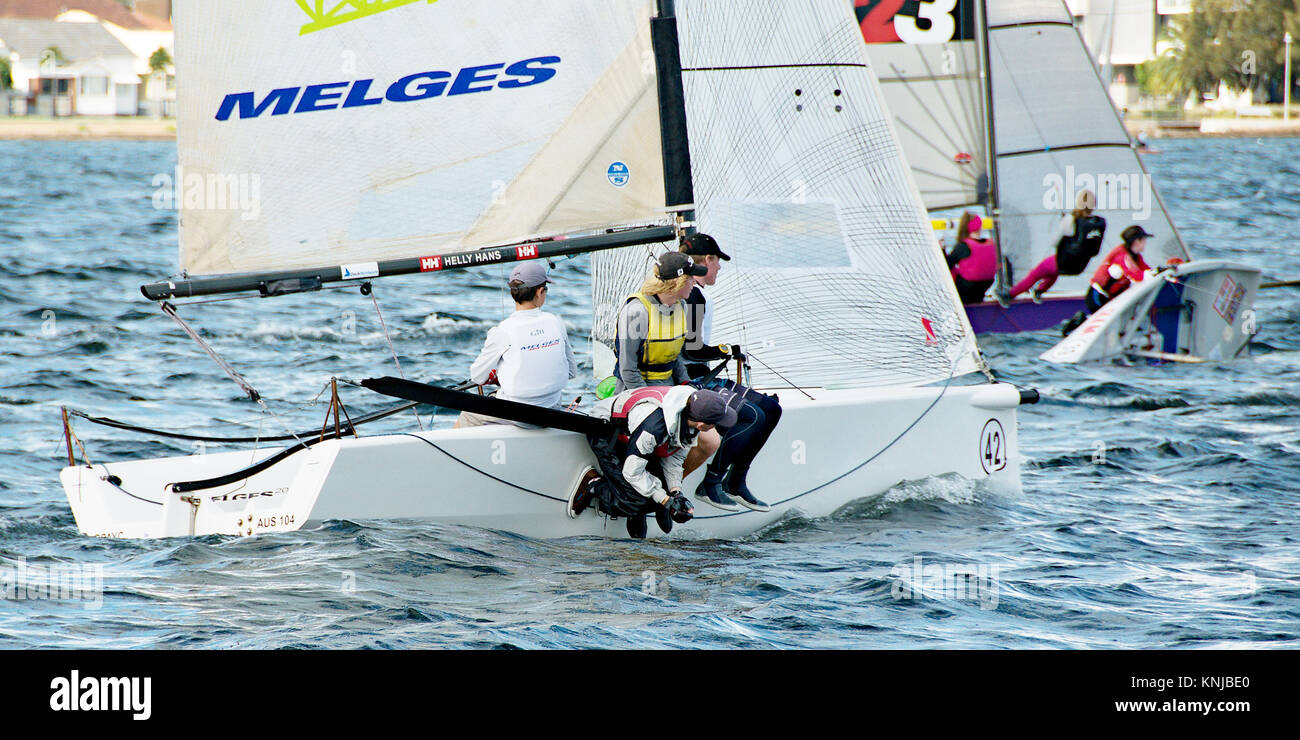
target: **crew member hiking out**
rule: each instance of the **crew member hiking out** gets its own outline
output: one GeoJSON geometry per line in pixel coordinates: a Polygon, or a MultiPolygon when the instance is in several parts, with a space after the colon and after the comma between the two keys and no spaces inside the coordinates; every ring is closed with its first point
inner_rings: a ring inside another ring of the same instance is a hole
{"type": "Polygon", "coordinates": [[[1012,299],[1032,289],[1031,298],[1035,303],[1039,303],[1043,294],[1052,287],[1060,275],[1081,275],[1091,260],[1099,253],[1104,237],[1107,223],[1104,218],[1092,212],[1097,198],[1090,190],[1084,190],[1079,194],[1074,212],[1063,217],[1054,234],[1057,239],[1055,251],[1041,262],[1022,280],[1012,287],[1007,297],[1012,299]]]}
{"type": "MultiPolygon", "coordinates": [[[[713,377],[704,382],[703,387],[717,391],[738,414],[737,423],[726,430],[721,428],[721,443],[695,493],[695,497],[723,510],[739,511],[738,503],[756,511],[769,511],[771,507],[753,494],[747,486],[747,474],[752,463],[780,420],[782,410],[775,396],[769,396],[742,385],[737,381],[713,377]]],[[[696,284],[686,300],[688,308],[686,342],[683,351],[687,372],[697,383],[710,372],[707,363],[735,359],[742,361],[746,358],[739,345],[709,345],[713,314],[705,289],[715,285],[722,260],[730,261],[730,257],[722,252],[714,238],[704,233],[696,233],[685,238],[678,249],[707,268],[706,275],[694,277],[696,284]]],[[[687,467],[693,470],[707,457],[698,446],[687,457],[687,467]]]]}
{"type": "Polygon", "coordinates": [[[946,256],[946,261],[952,272],[954,282],[963,304],[982,303],[985,294],[993,284],[997,273],[998,249],[992,239],[981,239],[977,236],[984,226],[981,216],[968,211],[963,213],[957,229],[957,243],[946,256]]]}
{"type": "Polygon", "coordinates": [[[653,512],[662,532],[670,532],[674,523],[685,523],[693,517],[693,508],[681,492],[685,459],[697,436],[716,427],[736,424],[737,414],[717,392],[684,386],[651,386],[628,390],[598,405],[594,415],[601,416],[608,413],[615,426],[610,439],[589,439],[603,475],[578,489],[570,505],[571,515],[578,516],[595,501],[600,511],[610,516],[626,518],[629,536],[642,539],[647,533],[646,513],[653,512]]]}
{"type": "MultiPolygon", "coordinates": [[[[470,368],[471,381],[480,385],[499,383],[497,398],[549,408],[560,408],[563,389],[569,380],[576,377],[577,367],[563,321],[553,314],[540,310],[546,300],[549,282],[544,262],[529,261],[518,264],[511,272],[508,284],[515,306],[515,312],[489,331],[482,351],[470,368]]],[[[531,425],[463,411],[456,423],[457,427],[513,423],[527,428],[531,425]]]]}

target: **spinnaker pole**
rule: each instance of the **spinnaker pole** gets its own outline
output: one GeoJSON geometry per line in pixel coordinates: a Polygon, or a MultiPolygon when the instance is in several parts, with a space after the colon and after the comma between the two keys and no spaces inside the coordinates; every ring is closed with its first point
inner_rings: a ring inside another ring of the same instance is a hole
{"type": "Polygon", "coordinates": [[[676,238],[676,229],[671,226],[646,226],[587,236],[554,238],[430,256],[326,267],[226,275],[146,284],[140,287],[144,296],[155,301],[211,295],[255,291],[266,297],[319,290],[326,283],[364,280],[382,277],[462,269],[527,260],[573,255],[609,249],[670,241],[676,238]]]}

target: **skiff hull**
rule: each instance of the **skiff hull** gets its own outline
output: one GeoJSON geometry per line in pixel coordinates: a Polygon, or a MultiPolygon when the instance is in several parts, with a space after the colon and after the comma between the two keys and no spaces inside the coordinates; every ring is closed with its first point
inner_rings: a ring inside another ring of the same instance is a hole
{"type": "MultiPolygon", "coordinates": [[[[566,514],[567,500],[584,468],[594,462],[583,437],[572,432],[491,426],[326,441],[293,455],[242,482],[187,494],[171,492],[168,484],[232,473],[276,451],[236,452],[65,468],[60,475],[79,528],[87,535],[126,538],[151,538],[213,534],[244,535],[298,529],[308,522],[335,519],[419,519],[503,530],[540,538],[592,535],[626,537],[625,522],[608,519],[592,510],[575,519],[566,514]]],[[[748,535],[793,513],[823,517],[852,501],[882,493],[900,482],[952,474],[986,482],[996,490],[1015,493],[1020,487],[1016,416],[1022,393],[1012,385],[990,385],[854,390],[807,389],[814,401],[793,390],[780,390],[784,417],[753,466],[748,482],[756,495],[774,505],[771,512],[725,512],[695,500],[696,519],[674,529],[673,537],[735,538],[748,535]]],[[[692,493],[702,471],[695,472],[685,484],[692,493]]],[[[661,536],[651,520],[650,536],[661,536]]]]}
{"type": "Polygon", "coordinates": [[[1174,269],[1135,284],[1102,307],[1065,339],[1041,355],[1040,359],[1056,363],[1079,363],[1127,356],[1148,359],[1154,362],[1172,361],[1193,362],[1233,359],[1241,354],[1257,329],[1253,307],[1261,276],[1260,268],[1218,260],[1199,260],[1179,265],[1174,269]]]}
{"type": "Polygon", "coordinates": [[[1083,296],[1058,297],[1043,297],[1040,304],[1027,299],[1015,300],[1005,307],[993,301],[965,305],[965,310],[975,334],[1028,332],[1054,328],[1070,318],[1085,308],[1083,296]]]}

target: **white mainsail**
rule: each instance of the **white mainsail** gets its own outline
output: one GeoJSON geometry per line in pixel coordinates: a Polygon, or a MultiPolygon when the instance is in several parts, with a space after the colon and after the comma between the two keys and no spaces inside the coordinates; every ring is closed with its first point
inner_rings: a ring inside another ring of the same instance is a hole
{"type": "MultiPolygon", "coordinates": [[[[1087,187],[1098,196],[1097,212],[1108,220],[1105,249],[1119,243],[1119,232],[1134,223],[1155,234],[1144,253],[1148,263],[1157,266],[1172,257],[1188,259],[1187,251],[1130,139],[1064,3],[1060,0],[1013,0],[988,3],[1001,221],[999,225],[1003,255],[1011,258],[1017,277],[1021,277],[1055,249],[1054,228],[1073,207],[1076,194],[1087,187]]],[[[1090,275],[1062,279],[1064,287],[1076,283],[1081,291],[1090,275]]]]}
{"type": "MultiPolygon", "coordinates": [[[[1158,236],[1148,245],[1148,262],[1154,266],[1172,257],[1187,258],[1187,252],[1127,134],[1062,0],[1000,0],[987,3],[999,209],[1002,217],[998,225],[1002,254],[1011,260],[1015,279],[1022,277],[1055,249],[1054,231],[1083,188],[1094,192],[1099,200],[1097,212],[1108,220],[1107,247],[1117,244],[1120,230],[1135,222],[1158,236]]],[[[981,29],[964,30],[979,17],[971,0],[922,6],[919,12],[942,18],[925,33],[889,41],[884,16],[863,21],[863,32],[910,162],[929,208],[970,207],[979,202],[977,183],[987,170],[985,148],[987,122],[974,39],[981,29]]],[[[1062,278],[1057,291],[1082,292],[1091,274],[1062,278]]],[[[905,26],[917,23],[899,13],[905,26]]]]}
{"type": "MultiPolygon", "coordinates": [[[[754,383],[759,386],[858,387],[929,383],[976,370],[981,365],[974,338],[926,219],[921,199],[888,118],[849,7],[841,0],[792,0],[776,4],[710,0],[678,0],[677,12],[698,229],[713,235],[731,256],[710,294],[714,309],[712,341],[739,342],[753,358],[754,383]]],[[[650,250],[639,248],[593,259],[597,308],[593,337],[608,346],[612,341],[612,314],[645,274],[650,250]]]]}
{"type": "Polygon", "coordinates": [[[194,275],[286,269],[416,257],[615,225],[665,222],[655,71],[650,59],[650,0],[450,0],[393,4],[350,15],[305,13],[308,4],[289,0],[185,0],[176,4],[178,84],[182,87],[178,122],[181,202],[181,267],[194,275]],[[232,208],[227,188],[252,183],[253,208],[232,208]]]}

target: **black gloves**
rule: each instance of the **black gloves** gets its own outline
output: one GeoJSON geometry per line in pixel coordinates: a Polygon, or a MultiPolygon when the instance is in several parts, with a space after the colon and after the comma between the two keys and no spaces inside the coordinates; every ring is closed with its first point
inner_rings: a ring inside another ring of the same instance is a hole
{"type": "Polygon", "coordinates": [[[682,524],[690,521],[693,517],[693,508],[688,500],[679,491],[675,491],[666,503],[665,508],[673,521],[682,524]]]}

